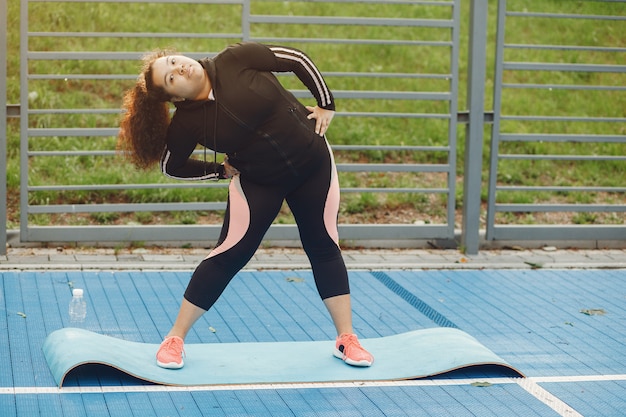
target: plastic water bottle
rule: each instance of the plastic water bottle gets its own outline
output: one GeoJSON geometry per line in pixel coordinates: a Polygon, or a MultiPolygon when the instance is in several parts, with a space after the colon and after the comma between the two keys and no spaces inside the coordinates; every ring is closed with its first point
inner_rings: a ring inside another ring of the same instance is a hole
{"type": "Polygon", "coordinates": [[[73,324],[78,324],[83,323],[86,317],[86,303],[83,297],[83,289],[73,289],[72,293],[73,295],[72,299],[69,305],[69,310],[70,322],[73,324]]]}

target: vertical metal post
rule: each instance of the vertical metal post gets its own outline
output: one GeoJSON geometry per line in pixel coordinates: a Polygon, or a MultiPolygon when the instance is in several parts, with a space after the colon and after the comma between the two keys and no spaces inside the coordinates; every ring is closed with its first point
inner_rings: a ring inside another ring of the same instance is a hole
{"type": "Polygon", "coordinates": [[[452,75],[450,85],[451,98],[449,104],[449,110],[451,117],[449,121],[448,132],[448,142],[450,149],[448,160],[449,168],[448,179],[447,219],[449,236],[454,236],[455,224],[456,198],[457,163],[457,140],[458,122],[454,116],[458,114],[459,96],[459,61],[460,39],[461,17],[461,0],[456,0],[453,5],[453,12],[452,45],[450,53],[450,72],[452,75]]]}
{"type": "Polygon", "coordinates": [[[6,185],[7,147],[7,54],[8,9],[6,0],[0,0],[0,27],[6,28],[0,31],[0,166],[6,167],[0,170],[0,254],[6,255],[7,231],[7,189],[6,185]]]}
{"type": "Polygon", "coordinates": [[[495,231],[495,215],[497,176],[499,156],[500,130],[501,113],[502,91],[504,59],[505,26],[506,22],[506,0],[498,0],[498,7],[496,41],[494,72],[493,106],[494,114],[493,123],[491,128],[490,161],[488,187],[488,198],[487,213],[486,240],[494,240],[493,236],[495,231]]]}
{"type": "Polygon", "coordinates": [[[244,0],[242,6],[242,41],[249,41],[250,37],[250,17],[251,11],[250,0],[244,0]]]}
{"type": "Polygon", "coordinates": [[[462,244],[467,254],[477,254],[480,246],[480,215],[481,205],[483,134],[484,126],[484,93],[486,74],[487,17],[488,0],[471,0],[470,21],[468,75],[467,99],[469,112],[469,119],[466,129],[466,140],[464,168],[463,217],[462,244]]]}
{"type": "Polygon", "coordinates": [[[28,29],[29,26],[28,17],[29,4],[28,0],[21,0],[20,5],[20,240],[28,240],[28,173],[29,163],[28,159],[29,145],[29,139],[28,124],[29,120],[28,113],[28,29]]]}

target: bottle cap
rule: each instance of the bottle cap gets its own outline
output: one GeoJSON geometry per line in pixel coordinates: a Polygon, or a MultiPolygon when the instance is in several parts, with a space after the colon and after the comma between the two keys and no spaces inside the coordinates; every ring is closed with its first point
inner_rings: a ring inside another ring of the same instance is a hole
{"type": "Polygon", "coordinates": [[[76,288],[75,290],[74,288],[72,292],[73,296],[83,296],[83,289],[79,289],[76,288]]]}

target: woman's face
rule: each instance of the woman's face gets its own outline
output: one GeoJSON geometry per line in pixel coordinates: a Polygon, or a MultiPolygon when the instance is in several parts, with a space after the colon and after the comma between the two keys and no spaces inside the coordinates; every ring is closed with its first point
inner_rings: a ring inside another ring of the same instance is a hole
{"type": "Polygon", "coordinates": [[[152,65],[152,75],[154,84],[161,87],[169,94],[178,99],[183,99],[196,100],[208,98],[210,87],[206,73],[204,69],[198,61],[182,55],[170,55],[156,59],[152,65]]]}

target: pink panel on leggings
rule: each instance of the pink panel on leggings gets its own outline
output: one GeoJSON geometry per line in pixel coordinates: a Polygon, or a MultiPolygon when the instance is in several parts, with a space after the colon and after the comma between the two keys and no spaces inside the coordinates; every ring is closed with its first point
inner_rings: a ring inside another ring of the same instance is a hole
{"type": "Polygon", "coordinates": [[[244,236],[250,225],[250,210],[245,196],[240,183],[239,176],[235,175],[231,180],[229,187],[229,207],[230,213],[227,236],[224,241],[210,252],[207,258],[217,255],[226,251],[236,245],[244,236]]]}
{"type": "Polygon", "coordinates": [[[327,232],[329,235],[338,246],[339,242],[339,238],[337,224],[337,217],[339,208],[340,196],[340,191],[336,168],[332,151],[327,141],[327,143],[331,160],[331,180],[324,209],[324,221],[327,232]]]}

